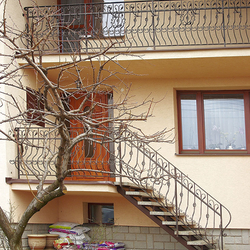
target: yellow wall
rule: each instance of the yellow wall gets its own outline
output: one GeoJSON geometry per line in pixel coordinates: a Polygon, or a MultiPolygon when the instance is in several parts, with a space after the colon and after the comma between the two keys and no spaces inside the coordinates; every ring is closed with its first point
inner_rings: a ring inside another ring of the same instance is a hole
{"type": "MultiPolygon", "coordinates": [[[[134,96],[133,100],[139,102],[143,100],[148,96],[158,102],[154,105],[153,114],[154,117],[149,118],[147,123],[143,122],[136,122],[148,135],[166,127],[169,129],[177,127],[176,112],[176,90],[187,90],[191,89],[198,90],[209,89],[214,90],[227,89],[250,89],[250,76],[249,69],[250,55],[248,50],[242,50],[206,51],[193,51],[164,53],[155,53],[150,60],[145,61],[137,59],[136,63],[133,59],[124,63],[135,73],[143,74],[139,76],[122,76],[126,83],[132,83],[131,96],[134,96]],[[160,58],[163,54],[165,58],[160,58]]],[[[248,211],[250,206],[250,199],[248,199],[248,193],[250,186],[249,156],[178,156],[178,136],[176,131],[176,144],[163,144],[158,147],[163,155],[171,162],[201,186],[209,193],[216,198],[231,211],[233,218],[230,228],[250,228],[250,215],[248,211]]],[[[76,196],[67,195],[67,196],[54,200],[33,217],[30,222],[37,223],[52,223],[59,220],[68,220],[83,223],[83,202],[114,202],[115,208],[115,223],[122,225],[141,225],[148,226],[155,225],[125,200],[118,196],[76,196]]],[[[32,198],[32,196],[29,192],[21,191],[12,191],[12,203],[17,206],[16,215],[18,219],[32,198]]],[[[9,11],[10,15],[15,17],[16,9],[11,7],[15,6],[16,0],[12,0],[9,11]]],[[[23,25],[23,19],[19,15],[16,20],[18,24],[23,25]]],[[[50,1],[40,1],[44,4],[52,2],[50,1]]],[[[115,100],[118,94],[114,93],[115,100]]],[[[34,82],[30,77],[28,81],[34,82]]]]}
{"type": "Polygon", "coordinates": [[[70,221],[74,221],[78,223],[84,223],[83,212],[83,203],[114,203],[114,220],[116,225],[128,225],[137,226],[138,224],[144,226],[155,226],[155,224],[136,208],[132,205],[129,202],[119,195],[114,195],[106,196],[105,194],[101,196],[97,194],[95,195],[80,196],[70,195],[62,197],[59,201],[59,220],[65,220],[66,217],[70,221]],[[74,212],[72,214],[72,208],[74,208],[74,212]]]}
{"type": "MultiPolygon", "coordinates": [[[[14,215],[15,221],[16,221],[20,220],[21,216],[27,207],[34,197],[30,191],[12,191],[11,194],[11,205],[13,206],[14,210],[14,215]]],[[[37,213],[33,216],[29,223],[48,223],[59,220],[58,219],[58,199],[55,199],[49,203],[37,213]]]]}
{"type": "MultiPolygon", "coordinates": [[[[178,155],[178,136],[176,135],[176,144],[162,144],[156,148],[160,148],[160,153],[209,193],[213,196],[229,209],[234,217],[229,227],[236,228],[249,228],[250,222],[250,216],[248,212],[248,207],[250,207],[250,201],[247,197],[247,193],[250,188],[250,171],[248,170],[250,162],[249,156],[192,156],[178,155]]],[[[148,119],[148,123],[142,122],[138,122],[141,128],[149,134],[153,133],[166,127],[172,128],[177,126],[176,119],[176,101],[175,103],[176,90],[187,89],[246,89],[250,88],[250,78],[246,77],[234,78],[217,78],[169,79],[145,79],[147,78],[140,79],[136,77],[131,88],[131,95],[135,94],[135,98],[138,102],[146,97],[150,92],[155,101],[162,100],[154,106],[154,117],[148,119]]],[[[140,225],[149,226],[155,224],[150,221],[125,200],[118,196],[85,196],[67,195],[54,201],[32,218],[31,222],[43,222],[52,223],[58,220],[67,220],[81,223],[84,221],[83,214],[83,202],[114,202],[115,206],[115,223],[122,225],[140,225]]],[[[21,212],[31,199],[31,195],[27,193],[21,193],[15,190],[13,199],[18,206],[18,212],[21,212]]]]}
{"type": "MultiPolygon", "coordinates": [[[[95,194],[79,195],[67,195],[60,198],[54,200],[49,203],[37,213],[33,216],[29,223],[54,223],[58,221],[68,221],[77,223],[81,224],[83,223],[87,223],[88,219],[87,210],[86,212],[87,207],[84,203],[114,203],[114,217],[115,225],[148,226],[156,226],[147,216],[142,213],[125,199],[118,194],[109,195],[105,194],[101,195],[96,193],[95,194]]],[[[19,220],[21,215],[32,199],[33,198],[32,194],[28,191],[13,191],[12,194],[12,203],[15,209],[15,220],[19,220]]]]}

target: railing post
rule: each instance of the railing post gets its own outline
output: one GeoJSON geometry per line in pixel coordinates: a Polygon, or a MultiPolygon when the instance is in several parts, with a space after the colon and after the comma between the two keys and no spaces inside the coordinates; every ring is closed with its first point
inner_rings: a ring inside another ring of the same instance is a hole
{"type": "Polygon", "coordinates": [[[222,222],[223,224],[222,217],[222,206],[220,203],[220,227],[221,241],[221,249],[223,250],[224,249],[223,244],[223,226],[222,222]]]}
{"type": "Polygon", "coordinates": [[[118,148],[119,152],[119,169],[120,179],[119,177],[120,181],[120,186],[122,186],[122,168],[121,153],[121,142],[119,139],[119,144],[118,148]]]}
{"type": "Polygon", "coordinates": [[[224,0],[222,0],[222,19],[223,25],[222,23],[223,27],[223,33],[224,47],[226,47],[226,42],[225,27],[225,17],[224,4],[224,0]]]}
{"type": "Polygon", "coordinates": [[[154,0],[152,0],[152,20],[153,34],[153,45],[154,51],[156,46],[155,43],[155,31],[156,33],[155,24],[154,18],[155,20],[154,15],[155,17],[154,4],[154,0]]]}
{"type": "Polygon", "coordinates": [[[20,179],[20,155],[21,151],[20,153],[19,140],[19,128],[15,128],[14,130],[14,134],[17,146],[17,154],[18,162],[17,166],[18,174],[18,179],[20,179]]]}
{"type": "Polygon", "coordinates": [[[177,205],[178,207],[177,196],[177,172],[175,167],[174,171],[175,175],[175,205],[176,215],[175,213],[176,221],[176,234],[178,237],[178,224],[179,220],[178,215],[178,209],[177,205]]]}
{"type": "MultiPolygon", "coordinates": [[[[29,34],[29,8],[28,7],[24,7],[24,10],[26,13],[27,14],[23,13],[23,15],[26,19],[25,30],[26,28],[26,33],[29,34]]],[[[29,49],[29,45],[27,40],[26,48],[27,46],[27,49],[29,49]]]]}

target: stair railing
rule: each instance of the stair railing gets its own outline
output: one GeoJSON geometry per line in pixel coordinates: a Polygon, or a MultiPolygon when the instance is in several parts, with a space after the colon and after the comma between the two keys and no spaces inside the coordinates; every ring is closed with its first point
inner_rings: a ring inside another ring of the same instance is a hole
{"type": "MultiPolygon", "coordinates": [[[[148,190],[152,190],[149,195],[175,217],[180,221],[184,223],[186,227],[196,233],[198,240],[200,235],[204,235],[200,239],[207,241],[208,244],[218,244],[219,249],[223,249],[223,237],[226,236],[225,230],[231,221],[231,215],[228,209],[219,202],[181,171],[139,137],[136,133],[127,130],[122,133],[122,137],[117,148],[116,157],[119,162],[115,165],[119,166],[120,176],[119,182],[131,182],[140,187],[143,191],[148,193],[148,190]],[[159,194],[163,199],[160,200],[154,197],[159,197],[159,194]],[[181,217],[181,212],[186,215],[181,217]]],[[[175,231],[178,235],[178,224],[176,223],[175,231]]]]}

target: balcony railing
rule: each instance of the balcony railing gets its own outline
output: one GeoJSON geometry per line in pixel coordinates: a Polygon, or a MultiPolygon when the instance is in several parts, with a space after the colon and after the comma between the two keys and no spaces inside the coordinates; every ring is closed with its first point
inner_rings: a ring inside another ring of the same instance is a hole
{"type": "Polygon", "coordinates": [[[84,53],[109,46],[112,42],[114,49],[121,50],[160,50],[183,49],[247,46],[250,44],[250,12],[250,2],[245,0],[235,0],[169,1],[124,1],[120,0],[116,2],[93,3],[49,6],[31,7],[26,7],[27,27],[27,33],[23,40],[28,48],[40,49],[41,51],[59,53],[72,51],[84,53]]]}
{"type": "MultiPolygon", "coordinates": [[[[20,144],[17,148],[17,155],[16,159],[10,162],[16,166],[18,174],[18,179],[27,178],[27,177],[32,179],[39,178],[43,175],[45,175],[49,178],[55,179],[56,173],[56,161],[61,139],[56,129],[39,127],[35,128],[18,128],[14,130],[20,144]]],[[[68,175],[67,180],[89,180],[93,179],[97,181],[99,177],[103,180],[111,180],[111,175],[106,173],[114,171],[113,143],[106,143],[102,142],[102,138],[94,138],[95,142],[88,140],[81,141],[73,148],[70,159],[68,163],[68,169],[72,169],[72,173],[68,175]],[[75,171],[75,169],[79,169],[79,171],[75,171]],[[90,171],[85,171],[86,168],[90,171]]],[[[82,128],[75,128],[69,131],[73,139],[85,130],[82,128]]]]}

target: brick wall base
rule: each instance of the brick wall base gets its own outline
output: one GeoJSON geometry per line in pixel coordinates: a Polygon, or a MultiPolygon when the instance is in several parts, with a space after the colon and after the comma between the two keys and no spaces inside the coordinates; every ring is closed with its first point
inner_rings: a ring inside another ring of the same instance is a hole
{"type": "MultiPolygon", "coordinates": [[[[126,250],[187,250],[183,246],[161,228],[151,227],[143,227],[121,226],[104,226],[98,227],[91,225],[85,225],[91,228],[89,235],[92,239],[97,241],[106,240],[116,242],[124,242],[126,246],[126,250]]],[[[227,237],[224,238],[224,250],[250,250],[250,230],[246,229],[230,229],[226,231],[227,237]]],[[[23,235],[23,248],[28,250],[28,245],[27,234],[44,234],[48,233],[49,224],[29,224],[26,229],[23,235]]]]}

